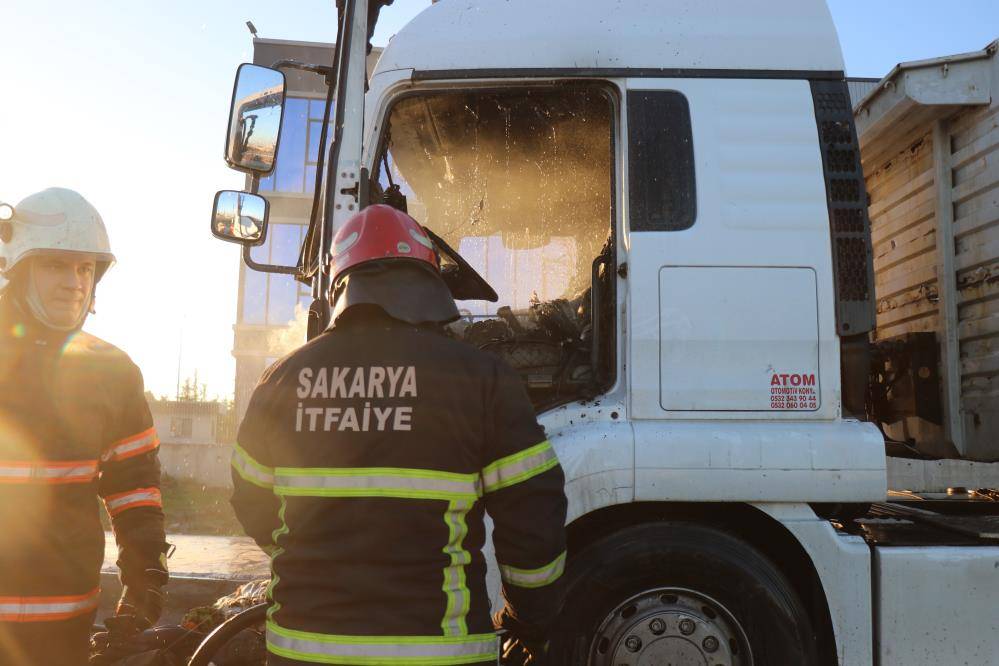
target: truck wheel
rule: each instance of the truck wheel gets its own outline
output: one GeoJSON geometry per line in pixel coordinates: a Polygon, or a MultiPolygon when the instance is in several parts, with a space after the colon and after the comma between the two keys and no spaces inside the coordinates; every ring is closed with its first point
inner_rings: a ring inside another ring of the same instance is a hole
{"type": "Polygon", "coordinates": [[[664,523],[630,527],[597,542],[571,558],[565,576],[566,602],[552,633],[551,662],[556,666],[813,666],[817,661],[814,637],[808,614],[788,580],[766,557],[741,540],[716,529],[682,524],[664,523]]]}

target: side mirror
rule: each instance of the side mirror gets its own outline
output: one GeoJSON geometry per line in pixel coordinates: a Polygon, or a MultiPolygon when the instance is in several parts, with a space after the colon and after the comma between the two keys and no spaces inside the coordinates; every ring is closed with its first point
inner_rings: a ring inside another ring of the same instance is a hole
{"type": "Polygon", "coordinates": [[[245,246],[254,246],[262,244],[266,237],[266,230],[269,213],[269,202],[261,196],[239,191],[224,190],[217,193],[215,197],[211,225],[211,230],[214,236],[222,240],[241,244],[245,246]]]}
{"type": "Polygon", "coordinates": [[[225,155],[226,162],[231,168],[253,174],[266,175],[272,171],[275,164],[280,134],[285,96],[285,77],[282,72],[262,66],[245,63],[238,67],[231,104],[225,155]]]}
{"type": "MultiPolygon", "coordinates": [[[[0,243],[10,243],[13,235],[13,228],[10,222],[13,218],[15,212],[12,205],[0,202],[0,243]]],[[[7,259],[0,256],[0,271],[6,269],[7,259]]],[[[4,280],[0,277],[0,283],[4,280]]]]}

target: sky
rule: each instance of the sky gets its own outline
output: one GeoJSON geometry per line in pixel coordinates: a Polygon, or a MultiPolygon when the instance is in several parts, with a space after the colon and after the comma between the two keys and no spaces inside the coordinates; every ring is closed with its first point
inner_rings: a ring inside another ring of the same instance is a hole
{"type": "MultiPolygon", "coordinates": [[[[87,3],[65,0],[3,0],[0,17],[0,202],[13,203],[51,185],[79,190],[98,208],[107,224],[118,262],[98,288],[97,314],[91,317],[85,329],[123,348],[144,371],[147,387],[158,395],[173,396],[177,380],[195,375],[208,386],[208,396],[231,397],[235,364],[231,353],[236,312],[239,247],[212,239],[207,226],[215,190],[243,188],[243,176],[225,167],[222,157],[232,80],[238,63],[252,60],[252,41],[244,21],[253,21],[260,37],[332,42],[336,35],[334,0],[212,2],[181,0],[154,3],[143,0],[107,0],[87,3]]],[[[999,3],[994,0],[829,0],[843,47],[848,76],[882,77],[898,62],[978,50],[999,36],[999,3]]],[[[429,5],[429,0],[398,0],[383,12],[373,43],[381,45],[414,15],[429,5]]]]}

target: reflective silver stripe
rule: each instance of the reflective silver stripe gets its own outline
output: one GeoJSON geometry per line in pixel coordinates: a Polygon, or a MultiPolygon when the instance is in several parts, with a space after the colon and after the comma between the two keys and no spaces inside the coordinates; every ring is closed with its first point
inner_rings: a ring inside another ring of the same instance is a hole
{"type": "Polygon", "coordinates": [[[109,513],[113,516],[127,508],[136,505],[141,505],[145,506],[154,505],[161,506],[162,502],[160,490],[154,488],[145,488],[115,495],[105,498],[105,504],[109,513]]]}
{"type": "Polygon", "coordinates": [[[312,633],[285,629],[271,621],[267,623],[267,648],[273,654],[291,659],[314,663],[337,664],[409,665],[434,666],[469,664],[496,660],[498,656],[495,635],[488,634],[454,637],[432,636],[343,636],[312,633]]]}
{"type": "Polygon", "coordinates": [[[120,441],[112,445],[101,458],[105,461],[123,459],[148,450],[156,449],[159,444],[158,438],[154,429],[150,429],[129,438],[120,441]]]}
{"type": "Polygon", "coordinates": [[[91,461],[76,461],[40,463],[13,461],[0,461],[0,483],[9,482],[15,483],[22,482],[58,483],[87,482],[96,478],[98,473],[98,460],[91,461]]]}
{"type": "Polygon", "coordinates": [[[552,563],[536,569],[519,569],[511,566],[500,564],[499,567],[503,581],[517,587],[528,588],[537,588],[546,586],[558,580],[564,572],[566,556],[564,551],[552,563]]]}
{"type": "Polygon", "coordinates": [[[231,462],[232,466],[242,478],[253,484],[269,489],[275,484],[274,469],[265,466],[255,460],[237,443],[234,446],[231,462]]]}
{"type": "Polygon", "coordinates": [[[0,597],[0,621],[23,622],[28,622],[61,619],[88,612],[96,608],[99,602],[100,594],[99,588],[85,595],[64,596],[17,597],[0,597]]]}
{"type": "Polygon", "coordinates": [[[30,466],[17,466],[17,467],[0,463],[0,479],[11,480],[27,480],[31,478],[34,467],[30,466]]]}
{"type": "Polygon", "coordinates": [[[557,455],[549,442],[547,441],[496,461],[482,470],[482,476],[485,492],[492,492],[525,481],[558,465],[557,455]]]}
{"type": "Polygon", "coordinates": [[[467,634],[466,617],[470,608],[470,592],[467,586],[465,568],[471,561],[471,554],[463,548],[463,542],[468,533],[468,529],[465,517],[474,505],[474,501],[468,500],[451,501],[445,514],[445,521],[449,529],[449,541],[443,552],[449,557],[450,563],[444,570],[444,580],[443,587],[447,600],[445,615],[441,625],[446,636],[458,636],[467,634]]]}
{"type": "Polygon", "coordinates": [[[431,470],[392,468],[277,468],[275,490],[276,494],[309,496],[354,497],[393,497],[413,499],[477,499],[480,495],[480,481],[477,475],[442,472],[431,470]]]}

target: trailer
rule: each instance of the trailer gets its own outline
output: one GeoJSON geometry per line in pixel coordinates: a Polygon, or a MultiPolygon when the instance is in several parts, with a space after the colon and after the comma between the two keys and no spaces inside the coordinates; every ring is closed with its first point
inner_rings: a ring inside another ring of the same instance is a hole
{"type": "MultiPolygon", "coordinates": [[[[995,240],[995,190],[981,183],[996,130],[979,131],[996,117],[977,107],[965,118],[940,115],[951,149],[938,167],[954,187],[919,192],[923,223],[953,234],[956,252],[938,252],[945,269],[896,270],[905,257],[886,249],[910,238],[925,256],[934,242],[894,216],[918,200],[890,189],[913,185],[899,166],[899,129],[929,116],[917,104],[875,114],[918,68],[901,68],[860,106],[876,120],[855,123],[838,40],[825,0],[636,0],[609,6],[597,0],[441,0],[393,37],[370,78],[364,65],[370,31],[383,2],[341,4],[337,60],[325,72],[336,100],[331,151],[297,266],[254,268],[292,273],[313,287],[312,335],[328,324],[326,263],[334,230],[358,210],[375,201],[403,208],[434,233],[447,282],[464,314],[448,334],[500,356],[520,374],[566,472],[569,508],[566,606],[551,636],[552,663],[567,666],[635,666],[652,664],[779,665],[999,664],[999,495],[955,482],[950,493],[889,492],[887,446],[906,466],[928,455],[986,459],[996,455],[990,412],[990,279],[973,280],[995,240]],[[938,440],[925,437],[928,408],[935,376],[942,376],[938,440]],[[921,302],[902,302],[937,275],[955,286],[921,302]]],[[[299,632],[300,652],[318,663],[344,663],[328,639],[299,632]]],[[[249,248],[258,238],[228,238],[249,248]]]]}
{"type": "Polygon", "coordinates": [[[898,65],[857,105],[856,118],[870,204],[878,312],[876,340],[890,367],[885,380],[896,383],[884,401],[891,437],[910,442],[920,452],[938,457],[999,462],[999,310],[996,305],[999,246],[995,226],[999,219],[999,156],[999,58],[995,57],[999,42],[994,42],[981,51],[898,65]],[[903,365],[890,357],[900,354],[917,362],[903,365]]]}

